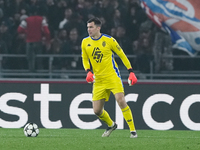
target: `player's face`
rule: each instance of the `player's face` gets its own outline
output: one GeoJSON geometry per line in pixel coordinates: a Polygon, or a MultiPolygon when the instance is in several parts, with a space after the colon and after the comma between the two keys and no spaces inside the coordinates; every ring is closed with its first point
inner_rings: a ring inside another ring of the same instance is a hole
{"type": "Polygon", "coordinates": [[[90,22],[92,23],[88,23],[87,26],[89,36],[94,37],[98,35],[100,31],[100,27],[97,26],[93,23],[95,22],[90,22]]]}

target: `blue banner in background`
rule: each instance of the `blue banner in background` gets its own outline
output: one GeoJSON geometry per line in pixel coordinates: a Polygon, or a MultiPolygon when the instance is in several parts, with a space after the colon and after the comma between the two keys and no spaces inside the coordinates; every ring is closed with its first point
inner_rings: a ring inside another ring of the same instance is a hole
{"type": "Polygon", "coordinates": [[[200,0],[139,0],[141,1],[141,5],[150,19],[161,28],[170,34],[172,40],[173,46],[173,48],[177,48],[178,49],[183,50],[189,54],[191,56],[195,56],[200,50],[200,0]]]}

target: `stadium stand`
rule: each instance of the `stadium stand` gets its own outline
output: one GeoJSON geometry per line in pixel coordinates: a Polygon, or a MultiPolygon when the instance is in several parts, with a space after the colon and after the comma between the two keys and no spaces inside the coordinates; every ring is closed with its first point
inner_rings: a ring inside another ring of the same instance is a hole
{"type": "MultiPolygon", "coordinates": [[[[80,44],[83,37],[87,36],[86,21],[90,18],[94,16],[100,17],[103,23],[102,32],[110,35],[117,39],[132,63],[134,71],[139,79],[200,79],[199,73],[200,73],[199,63],[200,56],[192,57],[181,51],[172,48],[169,35],[159,30],[147,17],[140,6],[138,0],[76,0],[78,1],[70,0],[5,0],[0,2],[0,78],[58,78],[62,79],[85,78],[85,73],[82,67],[81,61],[81,55],[80,44]],[[42,16],[46,18],[51,35],[51,46],[47,48],[45,44],[45,39],[43,39],[43,53],[35,56],[43,59],[43,69],[38,69],[32,74],[28,69],[26,57],[26,49],[25,34],[17,34],[17,29],[22,20],[26,19],[34,9],[39,11],[42,16]]],[[[126,77],[128,73],[122,67],[121,71],[122,77],[126,77]]],[[[117,57],[116,61],[120,61],[117,57]]]]}

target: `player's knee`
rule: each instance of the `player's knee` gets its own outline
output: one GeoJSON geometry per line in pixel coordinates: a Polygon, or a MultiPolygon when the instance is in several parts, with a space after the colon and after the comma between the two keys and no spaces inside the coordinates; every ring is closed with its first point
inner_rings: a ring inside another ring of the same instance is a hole
{"type": "Polygon", "coordinates": [[[100,109],[95,109],[93,110],[95,114],[95,115],[100,116],[102,114],[102,110],[100,109]]]}
{"type": "Polygon", "coordinates": [[[120,108],[122,109],[126,107],[127,105],[126,101],[124,99],[120,99],[118,100],[117,101],[117,102],[120,108]]]}

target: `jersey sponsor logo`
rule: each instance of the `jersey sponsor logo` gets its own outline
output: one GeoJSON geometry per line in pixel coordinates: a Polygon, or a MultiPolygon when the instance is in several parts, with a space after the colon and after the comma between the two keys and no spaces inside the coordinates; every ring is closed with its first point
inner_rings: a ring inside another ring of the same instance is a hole
{"type": "Polygon", "coordinates": [[[99,50],[99,47],[95,47],[92,54],[93,58],[94,59],[95,59],[97,63],[101,63],[103,57],[103,53],[102,55],[100,48],[99,50]]]}
{"type": "Polygon", "coordinates": [[[88,45],[88,47],[92,45],[88,44],[87,47],[88,45]]]}
{"type": "Polygon", "coordinates": [[[127,119],[127,122],[131,122],[132,120],[133,119],[129,119],[128,121],[127,119]]]}
{"type": "Polygon", "coordinates": [[[120,52],[121,48],[119,45],[116,45],[117,48],[120,52]]]}

